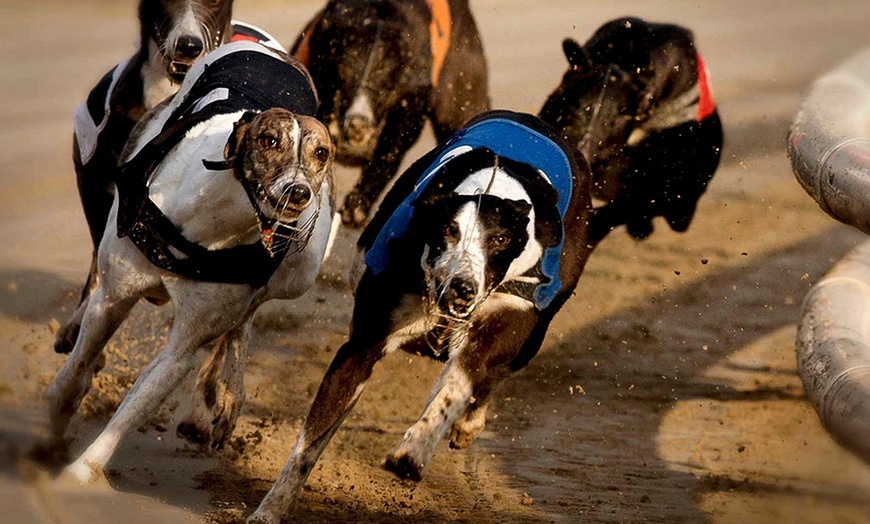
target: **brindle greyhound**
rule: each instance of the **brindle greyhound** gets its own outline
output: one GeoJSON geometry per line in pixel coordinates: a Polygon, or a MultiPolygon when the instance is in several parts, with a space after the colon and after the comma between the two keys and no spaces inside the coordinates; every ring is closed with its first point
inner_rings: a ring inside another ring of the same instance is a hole
{"type": "Polygon", "coordinates": [[[558,129],[564,138],[589,159],[595,178],[594,195],[607,203],[596,210],[593,236],[598,240],[618,225],[626,224],[629,234],[640,240],[652,233],[654,216],[663,216],[674,231],[686,231],[693,217],[697,203],[718,167],[723,139],[721,122],[711,96],[707,71],[690,30],[674,25],[649,23],[636,18],[622,18],[604,24],[583,46],[568,38],[562,44],[570,66],[562,81],[543,106],[540,117],[558,129]]]}
{"type": "Polygon", "coordinates": [[[248,522],[277,523],[294,503],[321,452],[360,396],[376,362],[399,348],[446,362],[419,420],[406,432],[400,445],[387,458],[385,467],[400,476],[418,480],[446,431],[451,429],[450,447],[466,448],[484,428],[486,408],[495,387],[507,376],[526,365],[539,349],[552,318],[572,294],[593,246],[588,225],[591,217],[591,168],[551,127],[533,116],[497,110],[477,117],[445,143],[414,163],[396,182],[358,242],[365,269],[357,287],[349,340],[339,349],[322,382],[290,457],[272,488],[248,522]]]}
{"type": "Polygon", "coordinates": [[[431,121],[437,140],[443,142],[470,118],[489,107],[487,69],[479,33],[466,0],[332,0],[309,22],[290,52],[309,67],[322,101],[319,117],[326,123],[337,146],[337,160],[345,165],[361,165],[361,176],[344,201],[341,218],[345,224],[354,227],[363,226],[373,204],[396,173],[406,152],[418,139],[427,118],[431,121]]]}
{"type": "MultiPolygon", "coordinates": [[[[74,120],[74,137],[73,157],[79,192],[94,248],[91,267],[79,302],[86,300],[97,284],[96,253],[106,225],[113,198],[115,177],[120,156],[133,128],[145,113],[176,92],[185,74],[196,60],[216,47],[233,39],[256,40],[277,50],[285,51],[274,38],[255,26],[231,20],[233,0],[141,0],[139,4],[140,40],[139,48],[130,58],[111,69],[91,91],[86,102],[77,108],[74,120]]],[[[56,334],[55,351],[68,354],[73,348],[80,326],[80,319],[73,318],[56,334]]]]}
{"type": "Polygon", "coordinates": [[[47,391],[53,439],[63,445],[66,427],[89,388],[105,344],[140,298],[174,305],[174,319],[167,345],[140,376],[102,433],[66,471],[83,483],[98,479],[125,434],[143,424],[193,368],[196,349],[222,337],[226,346],[223,367],[230,378],[217,400],[221,412],[218,431],[231,431],[244,399],[243,378],[247,333],[258,305],[273,298],[297,298],[313,285],[331,238],[334,207],[332,173],[334,150],[326,128],[314,118],[318,101],[309,75],[295,59],[252,42],[235,42],[221,47],[195,63],[175,97],[146,114],[132,133],[116,183],[118,188],[96,259],[101,277],[92,296],[81,304],[82,329],[71,355],[47,391]]]}

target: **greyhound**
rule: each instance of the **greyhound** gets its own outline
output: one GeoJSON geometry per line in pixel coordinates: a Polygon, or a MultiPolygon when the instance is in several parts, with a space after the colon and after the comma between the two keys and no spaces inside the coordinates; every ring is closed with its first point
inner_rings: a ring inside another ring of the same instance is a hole
{"type": "Polygon", "coordinates": [[[604,24],[583,46],[571,39],[563,40],[563,49],[570,67],[561,82],[542,107],[539,116],[557,129],[576,151],[589,159],[595,177],[594,196],[605,201],[605,205],[596,209],[593,236],[599,240],[618,225],[626,224],[628,233],[638,239],[646,238],[653,231],[652,218],[662,215],[673,230],[681,232],[689,228],[697,203],[718,167],[723,141],[722,124],[711,93],[707,68],[696,48],[693,34],[688,29],[674,25],[649,23],[636,18],[622,18],[604,24]]]}
{"type": "Polygon", "coordinates": [[[146,114],[133,131],[116,181],[118,188],[97,256],[100,278],[92,296],[81,305],[82,328],[71,355],[47,390],[53,439],[62,443],[69,422],[86,393],[105,344],[141,297],[157,303],[173,302],[174,318],[168,344],[142,373],[102,433],[65,471],[84,483],[99,479],[125,433],[140,426],[193,368],[196,349],[223,337],[223,371],[230,378],[219,399],[218,432],[231,432],[244,398],[243,367],[246,353],[245,338],[258,305],[273,298],[297,298],[312,286],[329,246],[333,221],[333,176],[334,148],[325,127],[314,118],[318,102],[311,78],[296,60],[251,41],[224,45],[193,64],[175,97],[146,114]]]}
{"type": "Polygon", "coordinates": [[[427,118],[432,123],[438,143],[446,140],[470,118],[489,108],[487,67],[479,34],[467,0],[331,0],[308,24],[291,49],[291,53],[309,67],[323,102],[319,116],[326,123],[337,146],[337,159],[342,164],[362,167],[360,178],[345,198],[341,212],[343,222],[350,227],[361,227],[367,220],[371,207],[397,172],[404,155],[419,138],[427,118]]]}
{"type": "Polygon", "coordinates": [[[482,430],[491,393],[504,378],[525,366],[538,351],[552,319],[573,292],[593,246],[589,224],[592,215],[590,167],[550,126],[531,115],[496,110],[477,117],[445,143],[414,163],[396,182],[358,241],[361,257],[349,340],[338,350],[322,382],[290,456],[273,487],[247,522],[276,524],[292,506],[321,453],[362,392],[376,362],[398,348],[446,362],[422,414],[384,464],[400,477],[420,480],[441,439],[449,429],[451,448],[467,448],[482,430]]]}

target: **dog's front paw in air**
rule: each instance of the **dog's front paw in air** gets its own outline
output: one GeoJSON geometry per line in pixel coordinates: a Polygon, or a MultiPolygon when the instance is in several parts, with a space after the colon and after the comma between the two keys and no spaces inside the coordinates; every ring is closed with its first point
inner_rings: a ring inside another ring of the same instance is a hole
{"type": "Polygon", "coordinates": [[[425,465],[418,463],[408,452],[400,451],[391,454],[386,457],[383,467],[387,470],[392,472],[402,479],[410,479],[417,482],[422,481],[422,473],[425,465]]]}

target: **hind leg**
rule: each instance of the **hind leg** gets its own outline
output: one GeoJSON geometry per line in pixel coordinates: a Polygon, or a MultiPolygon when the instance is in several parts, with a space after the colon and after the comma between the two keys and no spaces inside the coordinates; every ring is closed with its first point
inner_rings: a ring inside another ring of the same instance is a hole
{"type": "Polygon", "coordinates": [[[85,484],[102,478],[104,468],[115,452],[123,436],[142,425],[163,403],[193,368],[196,349],[210,342],[231,329],[244,318],[253,292],[250,286],[217,284],[175,280],[165,283],[174,305],[175,318],[167,345],[140,376],[104,430],[74,463],[64,470],[85,484]]]}
{"type": "Polygon", "coordinates": [[[107,297],[104,289],[99,287],[89,301],[81,307],[83,327],[70,357],[58,373],[46,392],[45,396],[49,404],[51,434],[55,441],[62,441],[69,422],[91,385],[92,379],[101,357],[104,347],[138,300],[139,295],[120,297],[107,297]]]}
{"type": "Polygon", "coordinates": [[[245,398],[244,383],[244,372],[247,353],[247,346],[253,315],[249,315],[245,321],[225,335],[218,338],[211,353],[200,369],[191,398],[190,409],[178,426],[177,431],[178,435],[193,443],[220,449],[231,436],[245,398]]]}

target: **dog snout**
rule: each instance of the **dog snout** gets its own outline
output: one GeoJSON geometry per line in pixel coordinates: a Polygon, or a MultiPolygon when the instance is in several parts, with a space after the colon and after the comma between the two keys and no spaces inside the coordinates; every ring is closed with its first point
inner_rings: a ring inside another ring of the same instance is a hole
{"type": "Polygon", "coordinates": [[[188,35],[182,35],[176,40],[175,47],[175,56],[176,60],[193,61],[200,57],[204,50],[204,43],[202,39],[196,36],[188,35]]]}
{"type": "Polygon", "coordinates": [[[372,125],[370,120],[365,115],[355,114],[346,116],[344,124],[344,133],[346,141],[353,147],[361,147],[367,142],[370,129],[372,125]]]}
{"type": "Polygon", "coordinates": [[[453,316],[461,318],[468,316],[471,312],[477,295],[477,287],[471,279],[453,277],[447,285],[447,289],[441,294],[439,306],[443,310],[448,312],[453,316]]]}
{"type": "Polygon", "coordinates": [[[311,201],[312,195],[311,189],[307,184],[295,183],[286,188],[287,200],[289,204],[297,208],[303,207],[311,201]]]}

